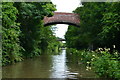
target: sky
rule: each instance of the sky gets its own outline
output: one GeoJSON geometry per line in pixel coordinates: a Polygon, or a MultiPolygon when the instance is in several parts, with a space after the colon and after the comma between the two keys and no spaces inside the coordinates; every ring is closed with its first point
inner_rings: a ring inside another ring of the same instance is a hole
{"type": "MultiPolygon", "coordinates": [[[[73,13],[71,12],[77,8],[77,7],[81,5],[80,2],[80,0],[50,0],[52,1],[55,6],[56,4],[57,11],[55,12],[66,12],[73,13]]],[[[54,27],[57,27],[57,30],[55,32],[57,37],[64,38],[64,36],[68,28],[68,25],[64,24],[58,24],[54,27]]]]}

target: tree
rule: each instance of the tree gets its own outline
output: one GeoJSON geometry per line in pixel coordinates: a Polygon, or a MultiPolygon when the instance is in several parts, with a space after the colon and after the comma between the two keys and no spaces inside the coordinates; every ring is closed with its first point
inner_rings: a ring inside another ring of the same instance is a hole
{"type": "Polygon", "coordinates": [[[20,28],[22,32],[22,36],[20,37],[21,45],[25,50],[23,54],[26,57],[31,57],[36,56],[41,54],[41,50],[46,49],[48,45],[49,32],[51,35],[51,31],[50,28],[46,27],[48,28],[44,28],[43,25],[43,20],[44,16],[51,16],[54,14],[52,13],[55,9],[56,10],[54,5],[50,2],[39,2],[41,3],[35,2],[33,2],[29,3],[25,2],[23,3],[15,3],[15,5],[17,8],[19,12],[18,18],[18,22],[22,23],[21,24],[20,28]]]}
{"type": "Polygon", "coordinates": [[[16,23],[17,16],[15,15],[18,13],[17,9],[12,5],[15,3],[5,3],[5,1],[2,5],[2,32],[3,30],[2,37],[2,61],[3,65],[13,63],[16,61],[20,61],[22,60],[22,56],[20,52],[20,51],[22,48],[19,43],[20,43],[19,38],[21,32],[19,27],[19,23],[16,23]]]}
{"type": "Polygon", "coordinates": [[[120,18],[119,14],[120,16],[120,11],[119,6],[120,8],[120,2],[116,2],[118,3],[105,3],[109,6],[108,7],[104,9],[107,11],[103,13],[103,17],[101,21],[102,21],[103,25],[102,27],[102,31],[99,33],[101,44],[102,45],[107,46],[105,47],[110,47],[112,50],[114,44],[115,46],[116,44],[116,48],[119,52],[120,50],[120,46],[119,48],[120,44],[120,40],[119,42],[120,38],[119,36],[120,34],[120,18]]]}
{"type": "Polygon", "coordinates": [[[93,47],[95,49],[101,47],[108,47],[112,49],[114,44],[115,46],[116,44],[116,49],[119,50],[120,50],[119,45],[120,47],[120,40],[119,42],[120,36],[119,38],[120,30],[120,19],[119,21],[120,16],[118,15],[120,15],[120,11],[119,6],[120,8],[120,2],[114,3],[95,3],[91,2],[93,3],[84,3],[84,5],[83,7],[79,7],[73,12],[79,14],[80,17],[79,17],[81,21],[80,20],[81,24],[80,22],[80,27],[79,29],[73,28],[69,28],[67,34],[66,33],[67,44],[68,46],[73,47],[73,44],[75,48],[79,49],[83,47],[84,48],[88,48],[93,47]],[[78,46],[79,45],[81,46],[78,46]]]}

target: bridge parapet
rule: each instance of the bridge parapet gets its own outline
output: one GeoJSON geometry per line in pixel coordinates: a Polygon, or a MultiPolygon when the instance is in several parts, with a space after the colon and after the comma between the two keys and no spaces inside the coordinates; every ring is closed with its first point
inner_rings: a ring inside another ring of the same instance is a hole
{"type": "Polygon", "coordinates": [[[56,24],[69,24],[79,26],[80,22],[79,17],[79,15],[74,13],[68,13],[58,12],[54,12],[54,15],[51,17],[46,17],[45,15],[44,20],[44,25],[47,26],[45,25],[56,24]]]}

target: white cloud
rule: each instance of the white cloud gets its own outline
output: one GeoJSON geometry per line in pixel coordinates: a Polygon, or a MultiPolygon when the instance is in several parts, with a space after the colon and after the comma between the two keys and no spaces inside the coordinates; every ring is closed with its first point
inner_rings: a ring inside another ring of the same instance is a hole
{"type": "Polygon", "coordinates": [[[51,0],[53,3],[54,4],[56,5],[57,11],[58,12],[71,12],[77,8],[80,4],[80,0],[51,0]]]}

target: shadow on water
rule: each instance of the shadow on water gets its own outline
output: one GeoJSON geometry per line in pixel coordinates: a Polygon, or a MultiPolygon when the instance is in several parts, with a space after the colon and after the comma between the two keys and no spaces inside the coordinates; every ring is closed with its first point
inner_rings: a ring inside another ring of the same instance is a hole
{"type": "MultiPolygon", "coordinates": [[[[54,78],[60,78],[63,80],[83,78],[95,78],[95,73],[91,71],[86,71],[85,66],[84,64],[80,64],[76,63],[79,62],[76,60],[78,60],[76,56],[68,54],[66,54],[66,50],[63,49],[59,54],[55,53],[51,54],[45,54],[40,56],[33,59],[28,59],[22,62],[16,63],[16,64],[3,67],[2,72],[2,77],[5,78],[52,78],[50,79],[48,80],[52,80],[51,79],[55,80],[54,78]],[[62,79],[63,77],[64,79],[62,79]],[[53,55],[54,54],[56,55],[53,55]]],[[[60,79],[56,79],[58,80],[60,79]]]]}

